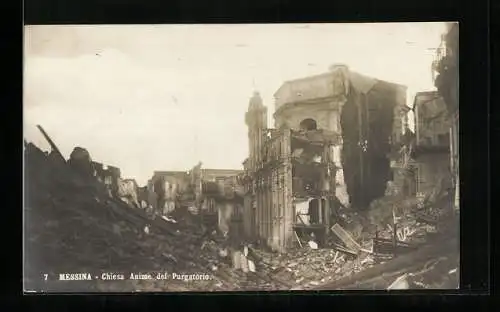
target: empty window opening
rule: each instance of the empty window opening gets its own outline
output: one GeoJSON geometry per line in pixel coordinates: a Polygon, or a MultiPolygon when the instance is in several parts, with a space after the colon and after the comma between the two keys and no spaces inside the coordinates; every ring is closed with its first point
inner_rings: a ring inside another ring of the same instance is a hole
{"type": "Polygon", "coordinates": [[[317,123],[314,119],[308,118],[301,121],[300,126],[301,130],[316,130],[317,128],[317,123]]]}

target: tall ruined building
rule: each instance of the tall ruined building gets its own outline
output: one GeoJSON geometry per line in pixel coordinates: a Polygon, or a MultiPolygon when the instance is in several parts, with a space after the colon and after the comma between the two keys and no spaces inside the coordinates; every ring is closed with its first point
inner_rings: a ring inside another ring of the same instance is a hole
{"type": "Polygon", "coordinates": [[[448,32],[443,37],[443,42],[444,46],[439,51],[437,59],[434,63],[434,68],[437,73],[435,80],[435,85],[445,102],[450,113],[455,113],[458,109],[458,96],[459,74],[458,70],[459,54],[459,27],[457,23],[451,23],[448,27],[448,32]]]}
{"type": "Polygon", "coordinates": [[[341,143],[333,145],[333,156],[336,168],[336,195],[343,204],[366,210],[373,200],[383,196],[390,176],[390,163],[387,156],[390,152],[392,144],[396,144],[401,138],[404,120],[402,112],[406,106],[406,86],[381,80],[351,71],[345,64],[334,64],[327,73],[286,81],[275,94],[276,102],[276,110],[274,114],[276,126],[280,127],[286,121],[292,129],[322,129],[335,132],[343,138],[341,143]]]}
{"type": "Polygon", "coordinates": [[[261,155],[263,135],[268,126],[267,123],[267,107],[264,106],[261,98],[259,92],[255,92],[249,102],[248,110],[245,116],[245,121],[248,128],[249,156],[249,169],[252,171],[256,170],[257,166],[262,160],[262,155],[261,155]]]}
{"type": "Polygon", "coordinates": [[[297,243],[297,238],[313,234],[322,245],[331,229],[333,212],[340,206],[350,206],[356,209],[366,209],[373,200],[384,195],[387,182],[390,178],[389,154],[392,144],[400,140],[404,119],[401,112],[406,105],[406,87],[365,76],[349,70],[346,65],[336,64],[326,73],[287,81],[275,92],[274,129],[267,127],[267,110],[257,92],[251,98],[245,120],[248,127],[249,152],[248,157],[244,162],[245,174],[244,232],[247,237],[264,243],[275,250],[283,252],[297,243]]]}
{"type": "Polygon", "coordinates": [[[450,148],[451,154],[451,162],[450,166],[454,175],[455,197],[455,208],[459,210],[459,196],[460,190],[459,167],[459,65],[459,23],[449,23],[447,32],[443,37],[442,46],[438,50],[433,66],[436,76],[434,82],[439,94],[441,95],[447,108],[448,114],[451,120],[450,148]]]}

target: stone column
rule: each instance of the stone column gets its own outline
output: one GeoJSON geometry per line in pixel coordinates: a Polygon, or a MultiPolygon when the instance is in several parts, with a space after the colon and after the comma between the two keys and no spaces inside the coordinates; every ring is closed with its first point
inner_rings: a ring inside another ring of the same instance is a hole
{"type": "MultiPolygon", "coordinates": [[[[335,164],[336,169],[334,175],[335,173],[334,181],[335,185],[330,186],[335,188],[335,193],[340,202],[345,206],[348,206],[349,202],[346,186],[345,184],[341,159],[342,142],[338,142],[340,143],[331,147],[331,153],[332,157],[331,161],[335,164]]],[[[341,110],[344,103],[340,101],[332,104],[332,109],[329,113],[329,130],[337,132],[341,136],[340,118],[341,110]]]]}
{"type": "Polygon", "coordinates": [[[335,193],[337,197],[342,204],[347,207],[349,204],[349,197],[347,192],[347,188],[345,183],[344,178],[343,170],[341,160],[341,152],[342,148],[341,145],[334,145],[333,148],[333,153],[334,163],[336,167],[335,178],[335,193]]]}

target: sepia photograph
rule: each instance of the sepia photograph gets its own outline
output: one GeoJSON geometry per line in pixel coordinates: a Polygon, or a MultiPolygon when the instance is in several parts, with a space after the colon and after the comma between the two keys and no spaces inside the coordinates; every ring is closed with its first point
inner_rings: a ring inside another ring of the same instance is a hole
{"type": "Polygon", "coordinates": [[[449,22],[266,24],[24,25],[23,90],[23,285],[25,293],[96,292],[204,292],[271,291],[460,289],[458,62],[459,23],[449,22]]]}

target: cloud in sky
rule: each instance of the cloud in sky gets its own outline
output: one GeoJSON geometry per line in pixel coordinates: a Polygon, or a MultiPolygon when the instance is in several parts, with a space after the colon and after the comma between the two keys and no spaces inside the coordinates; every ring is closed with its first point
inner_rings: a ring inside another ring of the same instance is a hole
{"type": "Polygon", "coordinates": [[[42,147],[47,147],[33,126],[41,123],[67,157],[76,144],[88,148],[94,159],[120,167],[125,176],[135,178],[143,185],[155,170],[186,170],[201,160],[206,167],[223,168],[239,168],[247,153],[247,131],[243,118],[255,84],[271,114],[274,106],[273,95],[283,81],[324,72],[333,63],[346,63],[353,70],[378,78],[407,85],[409,89],[409,103],[415,92],[433,89],[430,66],[433,59],[433,48],[437,47],[446,25],[439,23],[409,23],[403,24],[221,25],[33,26],[25,27],[25,137],[42,147]]]}

